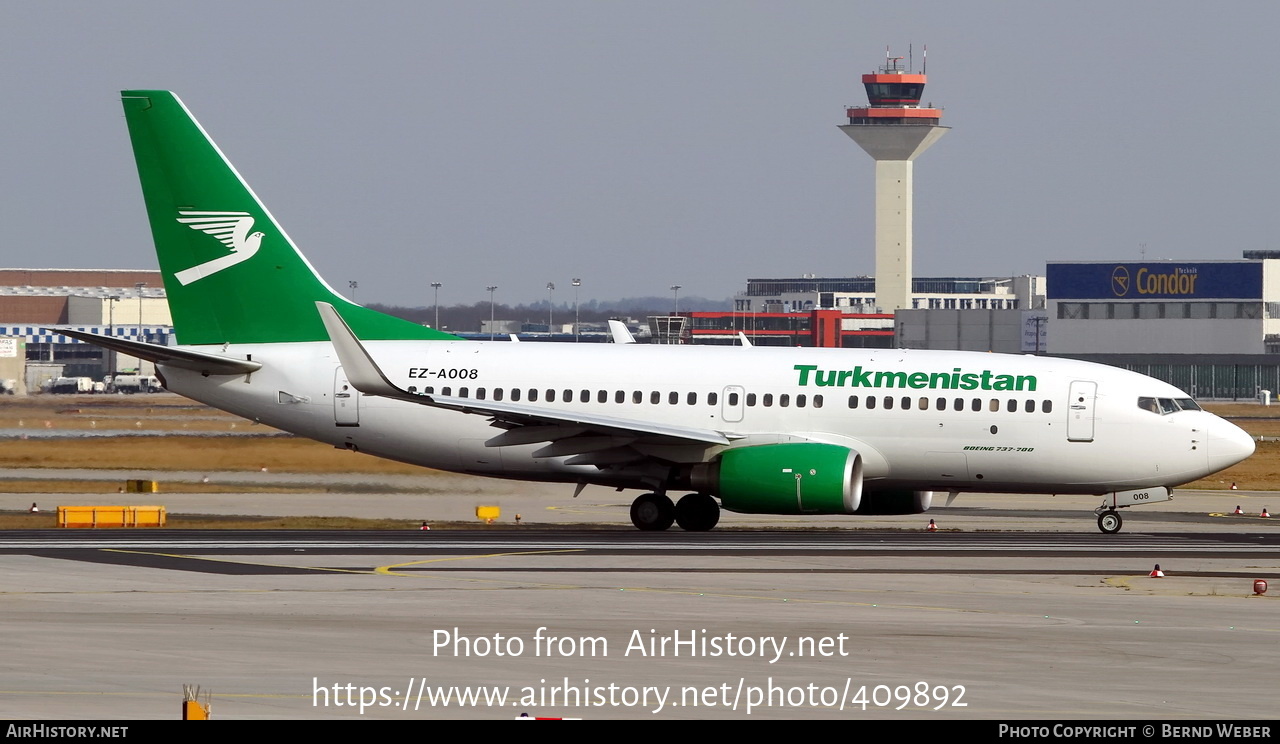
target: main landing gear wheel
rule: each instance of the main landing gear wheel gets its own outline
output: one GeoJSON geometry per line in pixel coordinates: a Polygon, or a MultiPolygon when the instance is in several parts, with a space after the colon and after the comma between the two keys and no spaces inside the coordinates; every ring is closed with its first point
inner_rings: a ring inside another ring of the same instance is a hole
{"type": "Polygon", "coordinates": [[[1108,510],[1101,513],[1098,518],[1098,524],[1099,528],[1103,533],[1110,534],[1116,533],[1121,529],[1123,522],[1121,515],[1116,510],[1108,510]]]}
{"type": "Polygon", "coordinates": [[[679,500],[675,507],[675,520],[680,527],[687,531],[708,531],[715,527],[720,517],[720,507],[712,497],[707,494],[687,494],[679,500]]]}
{"type": "Polygon", "coordinates": [[[638,529],[645,531],[660,531],[668,529],[676,519],[676,508],[670,498],[662,494],[652,493],[645,493],[635,499],[630,507],[630,516],[633,523],[638,529]]]}

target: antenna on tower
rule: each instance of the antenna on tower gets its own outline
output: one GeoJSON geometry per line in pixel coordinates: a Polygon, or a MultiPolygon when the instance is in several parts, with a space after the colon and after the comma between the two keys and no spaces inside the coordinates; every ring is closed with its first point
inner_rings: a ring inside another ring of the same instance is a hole
{"type": "Polygon", "coordinates": [[[1147,243],[1143,242],[1144,243],[1140,243],[1140,254],[1143,261],[1145,261],[1146,251],[1147,247],[1147,243]]]}
{"type": "Polygon", "coordinates": [[[922,60],[922,74],[927,74],[927,45],[923,45],[922,60]]]}
{"type": "Polygon", "coordinates": [[[908,72],[914,72],[913,51],[913,44],[909,42],[909,52],[908,59],[909,63],[908,68],[908,72]]]}

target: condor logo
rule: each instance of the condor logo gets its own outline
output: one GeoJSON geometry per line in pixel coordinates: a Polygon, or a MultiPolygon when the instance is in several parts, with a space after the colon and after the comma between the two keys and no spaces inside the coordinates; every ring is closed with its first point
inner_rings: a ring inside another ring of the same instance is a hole
{"type": "MultiPolygon", "coordinates": [[[[1196,291],[1197,269],[1193,267],[1175,267],[1168,270],[1153,270],[1142,266],[1133,277],[1132,288],[1139,295],[1155,295],[1159,296],[1194,295],[1196,291]]],[[[1126,266],[1116,266],[1112,273],[1111,282],[1113,293],[1118,297],[1128,296],[1130,292],[1130,272],[1126,266]]]]}
{"type": "Polygon", "coordinates": [[[1130,282],[1130,275],[1128,269],[1123,266],[1117,266],[1113,271],[1111,279],[1113,292],[1118,297],[1123,297],[1128,293],[1130,282]]]}

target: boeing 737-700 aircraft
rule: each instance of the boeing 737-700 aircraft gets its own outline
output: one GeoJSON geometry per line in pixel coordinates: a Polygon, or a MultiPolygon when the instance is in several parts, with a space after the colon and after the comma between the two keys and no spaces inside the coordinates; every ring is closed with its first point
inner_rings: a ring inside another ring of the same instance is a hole
{"type": "Polygon", "coordinates": [[[124,91],[123,104],[179,346],[154,345],[68,331],[62,333],[155,362],[166,389],[258,422],[344,448],[443,470],[514,479],[641,490],[631,507],[631,520],[641,530],[714,528],[723,509],[756,514],[905,514],[927,511],[934,492],[1014,492],[1099,495],[1098,524],[1105,533],[1120,530],[1119,508],[1170,499],[1172,488],[1240,462],[1254,451],[1253,439],[1167,383],[1116,368],[1065,359],[967,352],[603,344],[545,344],[469,341],[355,305],[325,283],[177,97],[167,91],[124,91]]]}

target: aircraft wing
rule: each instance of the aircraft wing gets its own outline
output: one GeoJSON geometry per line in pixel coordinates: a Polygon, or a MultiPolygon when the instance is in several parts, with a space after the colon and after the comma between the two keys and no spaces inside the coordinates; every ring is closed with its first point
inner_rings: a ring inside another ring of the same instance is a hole
{"type": "Polygon", "coordinates": [[[232,375],[247,374],[261,369],[262,363],[180,348],[93,334],[69,329],[48,328],[57,333],[121,353],[154,362],[206,374],[219,375],[232,375]]]}
{"type": "Polygon", "coordinates": [[[552,442],[573,438],[579,441],[546,451],[545,456],[557,454],[576,454],[626,445],[642,438],[651,443],[680,444],[728,445],[732,436],[715,430],[676,426],[583,412],[561,411],[533,405],[409,392],[391,382],[331,304],[317,301],[317,307],[350,384],[363,394],[391,398],[417,404],[486,416],[506,425],[509,430],[486,442],[490,446],[552,442]]]}

